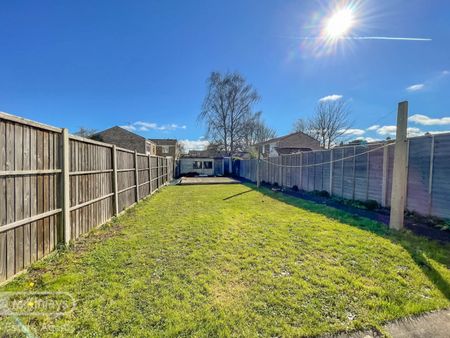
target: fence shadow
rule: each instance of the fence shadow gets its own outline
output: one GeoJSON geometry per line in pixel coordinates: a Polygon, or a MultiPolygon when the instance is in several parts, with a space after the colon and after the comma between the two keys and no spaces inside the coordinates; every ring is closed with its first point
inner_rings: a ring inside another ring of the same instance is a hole
{"type": "MultiPolygon", "coordinates": [[[[430,248],[430,242],[424,241],[416,235],[403,231],[395,231],[390,229],[384,224],[344,211],[328,206],[287,195],[281,192],[274,192],[265,187],[257,188],[253,183],[242,183],[246,186],[272,198],[290,205],[299,208],[313,212],[372,233],[387,239],[395,244],[400,245],[406,250],[417,265],[427,277],[441,292],[446,298],[450,300],[450,285],[439,272],[430,264],[429,259],[436,261],[450,269],[450,259],[448,255],[441,255],[430,248]],[[360,221],[365,220],[365,222],[360,221]]],[[[441,244],[444,246],[450,248],[449,244],[441,244]]]]}

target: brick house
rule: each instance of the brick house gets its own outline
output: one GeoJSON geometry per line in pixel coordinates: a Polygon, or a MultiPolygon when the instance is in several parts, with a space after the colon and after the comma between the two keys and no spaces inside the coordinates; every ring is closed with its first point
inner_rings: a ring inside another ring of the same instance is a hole
{"type": "Polygon", "coordinates": [[[100,141],[107,143],[113,144],[119,147],[139,152],[140,153],[150,155],[156,155],[157,151],[157,145],[150,140],[147,140],[146,138],[136,134],[121,127],[116,126],[94,134],[91,138],[100,141]]]}
{"type": "Polygon", "coordinates": [[[169,156],[173,158],[174,159],[178,159],[180,156],[180,149],[179,151],[178,143],[176,139],[149,139],[149,141],[156,145],[156,155],[160,156],[169,157],[169,156]]]}

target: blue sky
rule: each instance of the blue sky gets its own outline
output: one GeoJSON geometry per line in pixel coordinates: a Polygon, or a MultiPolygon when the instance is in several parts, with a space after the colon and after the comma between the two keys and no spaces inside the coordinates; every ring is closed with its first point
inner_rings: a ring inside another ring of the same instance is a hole
{"type": "Polygon", "coordinates": [[[1,22],[0,39],[2,50],[0,54],[0,110],[56,126],[67,127],[74,132],[80,126],[102,129],[115,125],[133,125],[140,134],[149,137],[171,137],[196,141],[204,135],[204,127],[196,121],[205,92],[205,81],[211,71],[240,71],[263,97],[256,109],[262,110],[265,121],[281,135],[290,132],[294,119],[311,116],[318,101],[325,97],[349,100],[355,132],[350,137],[384,138],[392,132],[397,102],[407,99],[410,103],[410,115],[419,115],[410,120],[411,133],[450,130],[450,1],[442,0],[381,0],[351,1],[355,23],[351,30],[353,36],[426,37],[433,41],[344,40],[327,47],[319,40],[302,40],[316,36],[332,12],[350,2],[305,0],[187,1],[45,1],[2,1],[0,15],[1,22]]]}

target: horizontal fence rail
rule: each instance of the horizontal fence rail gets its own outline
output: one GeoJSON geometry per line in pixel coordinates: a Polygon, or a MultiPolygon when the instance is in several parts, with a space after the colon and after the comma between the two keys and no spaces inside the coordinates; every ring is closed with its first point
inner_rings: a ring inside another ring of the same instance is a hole
{"type": "MultiPolygon", "coordinates": [[[[362,201],[375,200],[383,206],[389,207],[391,197],[393,164],[395,143],[389,142],[383,142],[360,145],[336,147],[330,150],[319,150],[268,158],[260,160],[260,181],[272,184],[276,183],[283,187],[296,188],[307,191],[327,191],[330,195],[342,198],[362,201]]],[[[406,208],[425,216],[433,216],[450,219],[450,204],[447,197],[450,190],[450,134],[435,134],[408,139],[408,170],[406,208]]],[[[232,167],[234,175],[256,182],[258,159],[236,160],[232,167]]]]}
{"type": "Polygon", "coordinates": [[[173,178],[173,159],[142,154],[108,144],[68,134],[66,129],[56,128],[0,112],[0,282],[8,279],[26,268],[32,263],[53,251],[57,245],[79,237],[93,228],[106,222],[140,200],[152,194],[173,178]]]}

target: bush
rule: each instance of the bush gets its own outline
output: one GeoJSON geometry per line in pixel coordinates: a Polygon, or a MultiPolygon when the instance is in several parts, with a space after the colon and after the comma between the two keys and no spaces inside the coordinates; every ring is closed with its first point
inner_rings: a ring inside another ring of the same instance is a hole
{"type": "Polygon", "coordinates": [[[296,185],[295,184],[292,188],[293,191],[298,192],[299,190],[298,186],[296,185]]]}
{"type": "Polygon", "coordinates": [[[319,190],[316,190],[312,191],[312,193],[313,194],[320,197],[325,197],[329,198],[330,197],[330,193],[329,195],[328,191],[324,190],[320,191],[319,190]]]}
{"type": "Polygon", "coordinates": [[[369,210],[374,210],[379,208],[380,206],[380,205],[377,201],[373,200],[369,200],[362,202],[362,203],[366,209],[367,208],[369,210]]]}
{"type": "Polygon", "coordinates": [[[325,197],[329,198],[330,196],[329,192],[325,190],[321,190],[323,191],[319,191],[319,196],[324,197],[325,197]]]}
{"type": "Polygon", "coordinates": [[[279,188],[279,184],[276,182],[274,182],[272,186],[274,187],[272,188],[279,188]]]}

